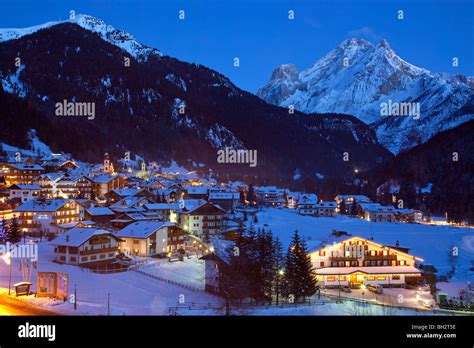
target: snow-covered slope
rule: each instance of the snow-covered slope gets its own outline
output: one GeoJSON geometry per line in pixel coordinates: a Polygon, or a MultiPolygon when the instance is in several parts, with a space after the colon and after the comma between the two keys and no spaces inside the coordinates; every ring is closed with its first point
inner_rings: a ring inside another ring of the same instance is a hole
{"type": "Polygon", "coordinates": [[[64,23],[74,23],[85,29],[98,34],[106,41],[126,51],[136,59],[140,61],[146,61],[151,54],[162,55],[157,49],[148,47],[142,44],[138,43],[132,35],[122,30],[118,30],[101,20],[91,16],[82,14],[77,14],[73,18],[63,21],[54,21],[27,28],[20,28],[0,29],[0,42],[12,40],[31,34],[43,29],[49,28],[56,25],[64,23]]]}
{"type": "Polygon", "coordinates": [[[273,72],[271,80],[257,92],[258,96],[270,103],[287,107],[292,105],[298,110],[309,113],[316,112],[334,112],[352,114],[373,127],[376,131],[379,140],[386,148],[395,153],[426,141],[438,132],[454,127],[474,117],[474,78],[461,75],[436,74],[408,63],[395,54],[385,39],[376,45],[361,39],[350,39],[345,41],[307,69],[299,73],[293,64],[282,65],[273,72]],[[419,102],[420,116],[386,116],[381,112],[383,103],[394,102],[419,102]]]}

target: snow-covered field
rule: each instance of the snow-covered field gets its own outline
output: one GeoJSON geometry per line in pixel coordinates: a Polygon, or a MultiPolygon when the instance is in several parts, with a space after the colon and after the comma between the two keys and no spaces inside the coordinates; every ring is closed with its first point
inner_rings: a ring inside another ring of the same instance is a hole
{"type": "Polygon", "coordinates": [[[345,216],[327,217],[314,217],[298,215],[297,211],[284,208],[266,208],[257,214],[258,222],[254,228],[263,227],[271,229],[274,235],[279,237],[286,250],[291,240],[294,230],[298,230],[301,236],[305,237],[310,251],[318,249],[323,241],[330,243],[337,240],[342,240],[349,237],[331,237],[332,230],[343,231],[365,238],[373,237],[374,241],[382,244],[395,245],[398,239],[401,246],[410,248],[410,253],[424,259],[424,263],[434,265],[438,270],[438,274],[445,274],[451,269],[447,253],[454,247],[458,248],[458,259],[456,273],[450,281],[451,287],[439,283],[441,288],[452,289],[452,296],[457,296],[458,289],[466,286],[468,281],[474,284],[474,272],[470,271],[471,263],[474,259],[474,229],[445,225],[412,224],[404,223],[376,223],[357,218],[353,218],[345,216]]]}
{"type": "Polygon", "coordinates": [[[188,258],[185,257],[183,261],[168,262],[168,259],[158,259],[148,263],[146,267],[141,268],[141,270],[149,274],[153,274],[162,278],[171,280],[198,288],[204,290],[204,286],[205,272],[204,267],[205,265],[203,260],[199,260],[198,256],[191,256],[188,258]]]}
{"type": "MultiPolygon", "coordinates": [[[[432,264],[439,270],[439,274],[445,274],[449,269],[448,248],[459,247],[459,259],[456,273],[449,283],[438,283],[438,287],[450,296],[457,296],[460,288],[466,287],[468,281],[473,281],[473,272],[469,271],[471,260],[474,260],[474,229],[437,225],[392,223],[371,223],[364,220],[342,216],[331,218],[320,218],[301,216],[295,210],[272,208],[267,208],[258,213],[258,222],[255,227],[263,227],[270,228],[274,234],[280,238],[286,249],[296,228],[306,240],[311,251],[317,249],[322,241],[331,242],[335,240],[330,234],[333,229],[346,232],[366,238],[373,237],[376,242],[392,245],[399,241],[400,245],[411,249],[411,253],[424,259],[426,264],[432,264]]],[[[33,270],[30,281],[34,284],[32,290],[36,291],[37,271],[55,271],[68,273],[69,277],[70,295],[76,283],[78,308],[75,312],[72,303],[48,299],[31,297],[21,299],[60,313],[73,314],[106,315],[108,294],[110,294],[110,306],[112,315],[169,315],[169,308],[183,304],[178,302],[184,298],[184,306],[209,306],[216,309],[222,306],[222,301],[217,297],[154,279],[133,271],[109,274],[97,274],[75,266],[61,265],[51,261],[54,259],[53,247],[46,242],[41,242],[39,246],[39,257],[37,269],[33,270]]],[[[275,308],[260,308],[248,310],[240,313],[246,315],[371,315],[413,315],[417,312],[393,308],[388,310],[376,305],[362,305],[352,302],[328,303],[324,305],[275,308]]],[[[185,258],[183,262],[169,262],[165,259],[148,259],[147,265],[140,268],[141,271],[200,289],[204,289],[204,263],[196,257],[185,258]]],[[[0,258],[0,288],[8,288],[9,266],[0,258]]],[[[12,284],[25,280],[21,275],[18,259],[13,259],[12,274],[12,284]]],[[[180,309],[179,314],[198,315],[220,314],[211,309],[188,311],[180,309]]],[[[411,291],[404,289],[386,289],[394,299],[400,291],[411,291]]],[[[413,294],[403,293],[408,301],[415,299],[413,294]]],[[[414,302],[413,307],[421,308],[414,302]]],[[[367,298],[373,294],[367,293],[367,298]]]]}
{"type": "MultiPolygon", "coordinates": [[[[49,271],[66,272],[69,276],[69,286],[70,294],[74,293],[74,285],[77,285],[77,311],[74,310],[72,303],[43,298],[25,297],[20,298],[40,306],[60,313],[73,314],[106,315],[108,294],[110,294],[111,315],[169,315],[169,307],[176,306],[184,294],[184,305],[193,303],[220,305],[220,300],[216,297],[190,290],[164,282],[152,279],[132,271],[120,273],[106,274],[97,274],[86,270],[82,270],[77,266],[62,265],[52,262],[54,258],[53,247],[44,242],[39,244],[39,257],[37,269],[32,272],[31,281],[33,285],[32,290],[36,292],[37,271],[49,271]]],[[[4,261],[0,259],[0,287],[8,289],[9,268],[4,261]]],[[[166,275],[171,275],[173,266],[177,266],[177,273],[186,274],[184,263],[176,263],[161,266],[167,273],[162,275],[164,279],[166,275]]],[[[18,259],[13,259],[12,270],[12,284],[22,281],[18,259]]],[[[195,260],[190,259],[191,269],[197,269],[195,260]]]]}

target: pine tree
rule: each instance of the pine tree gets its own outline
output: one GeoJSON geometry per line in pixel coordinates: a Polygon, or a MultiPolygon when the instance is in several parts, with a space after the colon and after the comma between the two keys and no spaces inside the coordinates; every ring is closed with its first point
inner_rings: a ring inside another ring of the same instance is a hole
{"type": "Polygon", "coordinates": [[[287,296],[293,295],[296,302],[307,297],[314,295],[318,289],[313,267],[309,256],[307,253],[307,247],[305,242],[301,240],[297,230],[295,231],[286,256],[286,262],[283,293],[287,296]]]}
{"type": "Polygon", "coordinates": [[[284,274],[284,261],[285,261],[283,253],[282,245],[278,237],[273,240],[272,249],[272,263],[274,276],[273,283],[273,294],[275,295],[277,304],[279,303],[280,296],[282,292],[282,285],[283,279],[282,275],[284,274]]]}
{"type": "Polygon", "coordinates": [[[19,226],[17,218],[13,218],[10,223],[7,227],[7,231],[6,235],[7,237],[7,241],[13,244],[15,244],[21,241],[22,236],[21,235],[20,227],[19,226]]]}
{"type": "Polygon", "coordinates": [[[256,202],[256,200],[254,188],[252,184],[250,184],[248,190],[247,199],[251,204],[255,202],[256,202]]]}
{"type": "Polygon", "coordinates": [[[0,220],[0,244],[4,244],[6,242],[7,234],[7,227],[4,219],[2,217],[2,220],[0,220]]]}

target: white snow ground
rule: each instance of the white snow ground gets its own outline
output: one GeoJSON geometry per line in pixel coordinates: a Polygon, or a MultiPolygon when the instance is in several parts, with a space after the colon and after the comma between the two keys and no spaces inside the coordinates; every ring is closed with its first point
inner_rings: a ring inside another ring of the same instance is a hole
{"type": "Polygon", "coordinates": [[[401,246],[410,248],[410,253],[424,259],[423,263],[434,265],[438,270],[438,274],[445,274],[451,269],[448,258],[448,251],[457,246],[459,253],[456,272],[450,282],[459,282],[464,287],[468,281],[474,284],[474,272],[468,271],[474,258],[474,229],[445,225],[435,225],[421,224],[368,222],[362,219],[343,216],[337,216],[333,218],[303,216],[298,214],[297,211],[284,208],[266,208],[257,214],[258,222],[254,228],[270,228],[274,235],[279,237],[283,244],[285,252],[291,240],[294,230],[297,229],[300,235],[305,237],[310,251],[319,249],[321,241],[331,242],[348,238],[344,237],[337,238],[331,237],[332,230],[343,231],[365,238],[373,237],[374,241],[382,244],[395,245],[397,239],[401,246]]]}
{"type": "MultiPolygon", "coordinates": [[[[220,299],[216,297],[203,293],[196,292],[170,284],[152,279],[132,271],[120,273],[106,274],[98,274],[69,265],[61,265],[50,261],[54,259],[53,247],[42,241],[39,245],[39,257],[37,269],[33,271],[31,278],[32,286],[32,291],[36,291],[36,271],[50,271],[65,272],[69,274],[69,294],[74,293],[74,284],[77,284],[77,311],[74,310],[72,303],[44,298],[24,297],[19,298],[56,312],[67,314],[86,315],[107,315],[107,297],[110,292],[111,315],[169,315],[169,307],[176,306],[184,294],[184,304],[191,304],[191,303],[220,305],[220,299]]],[[[9,268],[0,258],[0,286],[3,292],[8,288],[9,268]]],[[[12,284],[23,281],[19,267],[19,259],[13,259],[12,274],[12,284]]],[[[163,268],[170,274],[172,266],[178,266],[177,262],[163,268]]],[[[180,272],[186,273],[182,264],[180,272]]]]}

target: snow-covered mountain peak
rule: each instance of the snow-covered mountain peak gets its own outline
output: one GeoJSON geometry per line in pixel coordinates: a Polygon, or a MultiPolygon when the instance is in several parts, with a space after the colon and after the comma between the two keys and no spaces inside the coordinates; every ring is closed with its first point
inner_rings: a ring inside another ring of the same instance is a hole
{"type": "Polygon", "coordinates": [[[0,29],[0,42],[12,40],[20,38],[26,35],[29,35],[43,29],[46,29],[64,23],[72,23],[78,25],[84,29],[96,33],[104,40],[126,51],[136,59],[141,62],[147,60],[150,55],[162,55],[157,49],[146,46],[137,42],[135,38],[130,34],[124,31],[116,29],[102,20],[92,16],[84,14],[78,14],[67,20],[48,22],[43,24],[27,28],[18,28],[0,29]]]}
{"type": "Polygon", "coordinates": [[[293,64],[282,64],[277,68],[273,71],[271,79],[274,80],[291,79],[298,78],[298,72],[297,67],[293,64]]]}
{"type": "MultiPolygon", "coordinates": [[[[273,72],[271,80],[256,92],[259,97],[270,103],[286,107],[290,105],[301,111],[308,113],[344,113],[353,115],[370,125],[376,130],[379,140],[386,148],[395,153],[426,141],[437,132],[454,127],[474,117],[472,106],[474,102],[474,79],[462,75],[434,74],[427,70],[410,64],[397,55],[386,39],[375,45],[368,41],[354,38],[345,40],[308,68],[301,71],[296,77],[296,70],[291,74],[273,72]],[[415,120],[407,115],[387,115],[382,112],[382,106],[389,102],[401,103],[418,102],[421,116],[415,120]]],[[[279,72],[287,72],[280,67],[279,72]]]]}

